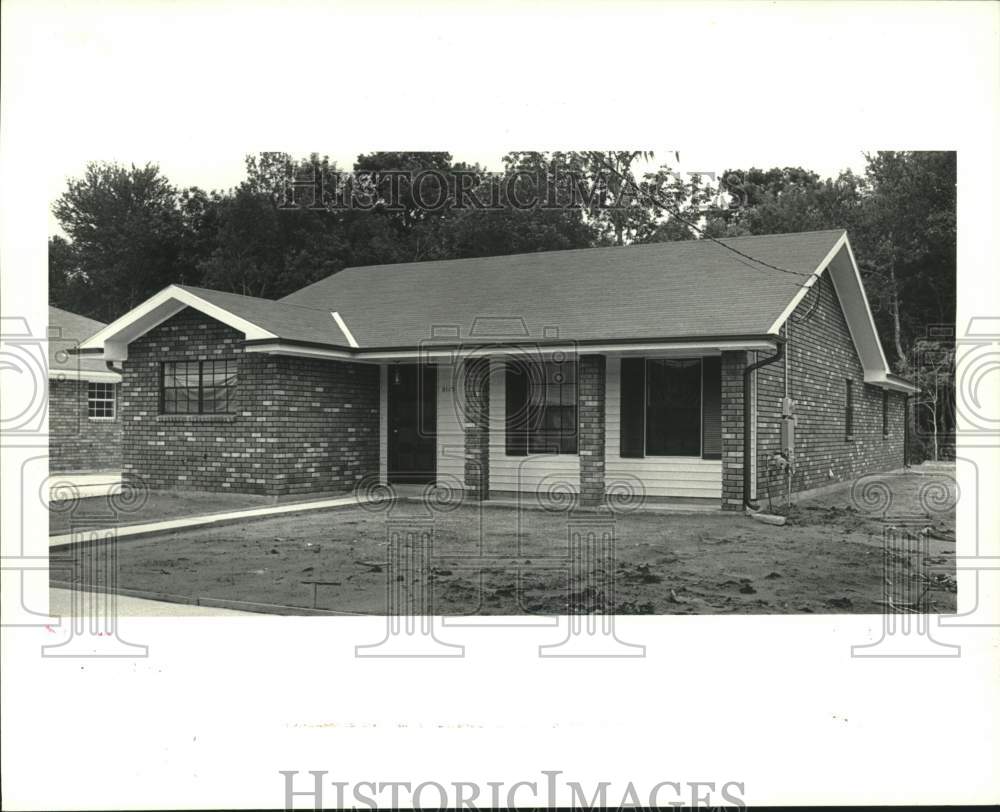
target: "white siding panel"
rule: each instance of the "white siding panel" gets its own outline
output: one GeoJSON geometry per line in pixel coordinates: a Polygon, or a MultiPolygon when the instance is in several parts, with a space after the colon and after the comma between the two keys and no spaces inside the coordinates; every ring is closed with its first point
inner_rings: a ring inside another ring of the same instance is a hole
{"type": "Polygon", "coordinates": [[[388,459],[388,369],[387,364],[381,364],[379,371],[379,481],[383,484],[387,483],[388,459]]]}
{"type": "Polygon", "coordinates": [[[439,481],[464,487],[464,431],[460,404],[461,398],[456,396],[456,389],[461,392],[462,382],[458,380],[458,367],[452,364],[438,363],[437,368],[437,474],[439,481]]]}
{"type": "MultiPolygon", "coordinates": [[[[620,358],[612,356],[607,359],[607,384],[606,481],[610,489],[616,481],[639,480],[647,497],[697,497],[721,499],[721,460],[704,460],[699,457],[651,457],[636,459],[620,457],[620,358]]],[[[505,380],[503,363],[495,360],[491,365],[490,394],[490,490],[495,491],[546,492],[553,488],[579,492],[579,457],[575,455],[531,455],[523,457],[507,457],[505,447],[505,380]]],[[[440,363],[438,370],[437,462],[439,478],[464,484],[464,435],[459,396],[455,397],[455,387],[461,387],[453,366],[440,363]]],[[[383,473],[387,457],[387,425],[383,417],[380,448],[383,473]]],[[[387,370],[383,365],[383,384],[387,370]]],[[[383,386],[383,416],[385,403],[383,386]]]]}
{"type": "Polygon", "coordinates": [[[606,413],[607,417],[606,438],[606,485],[610,490],[618,477],[628,482],[633,477],[639,480],[647,497],[700,497],[721,499],[722,460],[705,460],[699,457],[667,457],[621,458],[620,453],[620,377],[621,357],[609,356],[607,361],[606,413]]]}

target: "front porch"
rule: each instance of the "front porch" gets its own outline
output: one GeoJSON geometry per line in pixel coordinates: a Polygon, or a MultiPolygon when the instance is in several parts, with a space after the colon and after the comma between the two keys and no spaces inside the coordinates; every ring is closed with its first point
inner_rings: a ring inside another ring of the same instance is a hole
{"type": "Polygon", "coordinates": [[[742,450],[732,439],[742,436],[742,410],[739,402],[724,404],[725,377],[743,373],[747,352],[660,352],[654,354],[580,354],[535,352],[528,358],[510,353],[468,358],[434,358],[427,363],[391,362],[380,364],[380,481],[409,492],[413,483],[432,483],[470,498],[524,505],[525,496],[542,507],[570,500],[579,505],[632,504],[669,509],[717,509],[723,505],[724,465],[736,465],[730,476],[741,477],[742,450]],[[723,364],[723,355],[734,356],[723,364]]]}

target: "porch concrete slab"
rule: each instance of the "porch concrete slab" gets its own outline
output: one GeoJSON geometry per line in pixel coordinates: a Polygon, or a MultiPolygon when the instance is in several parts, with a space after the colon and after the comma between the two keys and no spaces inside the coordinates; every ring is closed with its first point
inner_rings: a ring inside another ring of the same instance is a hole
{"type": "Polygon", "coordinates": [[[117,470],[53,473],[49,477],[49,496],[50,500],[69,497],[84,498],[96,496],[108,496],[120,493],[122,481],[121,471],[117,470]]]}
{"type": "MultiPolygon", "coordinates": [[[[271,505],[264,507],[231,511],[131,525],[120,525],[102,530],[86,529],[87,537],[98,537],[107,532],[113,532],[118,539],[163,533],[196,527],[218,525],[258,518],[265,518],[286,514],[357,506],[378,500],[373,497],[363,497],[352,494],[338,497],[271,505]]],[[[86,540],[72,533],[49,536],[49,548],[56,548],[86,540]]]]}
{"type": "MultiPolygon", "coordinates": [[[[602,506],[588,507],[579,506],[573,507],[571,512],[602,513],[624,514],[632,512],[674,514],[723,512],[717,499],[707,499],[702,501],[687,500],[647,502],[639,506],[620,509],[610,508],[606,505],[602,506]]],[[[501,496],[491,495],[489,499],[466,503],[470,505],[499,508],[533,510],[551,510],[532,499],[530,493],[520,499],[513,496],[501,496]]],[[[420,502],[424,498],[422,494],[408,493],[397,488],[396,495],[401,501],[420,502]]]]}

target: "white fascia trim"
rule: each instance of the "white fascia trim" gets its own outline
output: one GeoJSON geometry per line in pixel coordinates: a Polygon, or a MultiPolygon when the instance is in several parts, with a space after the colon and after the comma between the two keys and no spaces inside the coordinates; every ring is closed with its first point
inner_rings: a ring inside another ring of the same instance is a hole
{"type": "Polygon", "coordinates": [[[68,370],[53,369],[51,367],[48,372],[48,380],[83,381],[104,382],[121,383],[121,375],[113,372],[68,370]]]}
{"type": "MultiPolygon", "coordinates": [[[[864,288],[859,269],[848,238],[845,232],[771,327],[769,333],[777,333],[808,293],[842,248],[846,248],[847,254],[853,271],[854,283],[860,293],[871,332],[882,366],[881,370],[866,370],[866,381],[888,388],[898,388],[898,391],[908,391],[904,385],[891,383],[887,384],[880,383],[891,370],[880,341],[868,298],[864,288]],[[872,382],[867,380],[868,376],[873,376],[872,382]]],[[[837,291],[846,322],[857,352],[861,357],[861,351],[854,327],[840,291],[837,291]]],[[[831,273],[831,280],[836,291],[837,283],[835,275],[831,273]]]]}
{"type": "Polygon", "coordinates": [[[921,391],[919,387],[915,385],[892,380],[885,376],[874,373],[868,373],[866,370],[863,383],[892,391],[902,392],[908,394],[916,394],[921,391]]]}
{"type": "Polygon", "coordinates": [[[280,342],[247,346],[245,351],[302,357],[347,360],[358,362],[414,361],[448,359],[452,360],[457,356],[468,358],[523,354],[531,356],[559,352],[573,355],[594,353],[617,354],[660,352],[677,353],[715,354],[724,350],[776,350],[777,340],[734,340],[730,341],[700,342],[696,341],[680,342],[592,345],[553,345],[496,347],[443,348],[437,349],[430,347],[414,350],[364,352],[356,353],[341,349],[299,346],[280,342]]]}
{"type": "Polygon", "coordinates": [[[102,349],[106,360],[127,360],[127,344],[165,321],[185,307],[191,307],[214,319],[223,323],[244,334],[248,340],[277,339],[275,334],[204,299],[191,292],[172,284],[151,297],[80,344],[80,349],[102,349]]]}
{"type": "Polygon", "coordinates": [[[337,311],[332,311],[331,314],[337,325],[347,341],[349,346],[353,348],[358,348],[359,345],[352,333],[347,326],[344,320],[337,311]]]}
{"type": "Polygon", "coordinates": [[[867,296],[864,288],[859,268],[850,245],[845,232],[845,242],[853,270],[856,282],[861,293],[868,319],[881,360],[886,373],[890,373],[891,369],[889,365],[879,338],[877,329],[867,296]]]}
{"type": "Polygon", "coordinates": [[[777,334],[790,316],[805,297],[824,271],[829,265],[841,248],[847,241],[846,231],[828,253],[784,310],[771,326],[767,333],[777,334]]]}

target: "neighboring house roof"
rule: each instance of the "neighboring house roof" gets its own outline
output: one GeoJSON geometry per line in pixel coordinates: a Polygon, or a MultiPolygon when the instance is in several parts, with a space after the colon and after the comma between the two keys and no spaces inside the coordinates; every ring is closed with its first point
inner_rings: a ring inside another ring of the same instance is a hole
{"type": "Polygon", "coordinates": [[[90,357],[70,352],[107,325],[103,323],[50,305],[49,310],[48,337],[48,375],[49,379],[86,380],[106,382],[120,382],[122,376],[108,369],[103,359],[90,357]]]}
{"type": "Polygon", "coordinates": [[[431,347],[539,343],[554,346],[647,349],[663,343],[687,348],[771,348],[782,325],[818,278],[829,269],[869,383],[906,391],[913,387],[889,372],[845,230],[675,242],[349,268],[276,301],[186,286],[171,285],[95,335],[83,346],[117,360],[127,357],[127,344],[185,307],[194,307],[244,333],[250,351],[378,360],[407,357],[431,347]]]}

